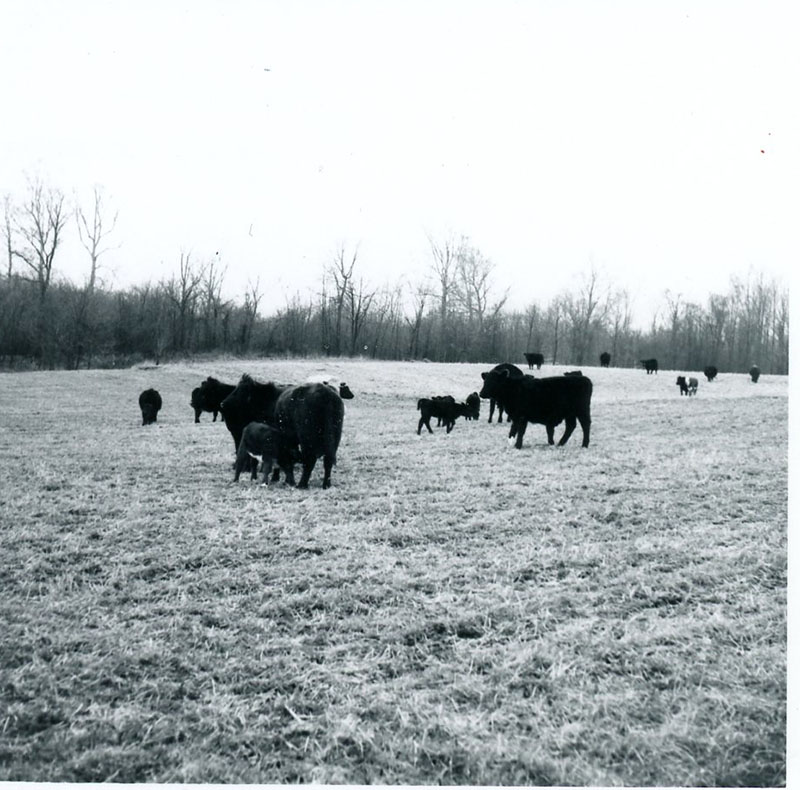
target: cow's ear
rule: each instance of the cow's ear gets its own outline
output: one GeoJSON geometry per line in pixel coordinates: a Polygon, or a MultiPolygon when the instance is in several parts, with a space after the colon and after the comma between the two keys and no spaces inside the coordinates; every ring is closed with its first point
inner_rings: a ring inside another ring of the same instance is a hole
{"type": "Polygon", "coordinates": [[[485,380],[486,380],[487,376],[487,374],[486,372],[482,372],[481,375],[482,379],[485,380]]]}

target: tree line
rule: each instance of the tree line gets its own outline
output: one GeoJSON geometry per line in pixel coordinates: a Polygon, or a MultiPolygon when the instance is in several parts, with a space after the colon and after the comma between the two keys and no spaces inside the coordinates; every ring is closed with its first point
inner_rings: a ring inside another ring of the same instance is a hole
{"type": "Polygon", "coordinates": [[[0,366],[7,369],[112,367],[216,354],[250,356],[366,356],[371,358],[469,362],[521,361],[524,351],[540,351],[551,364],[595,365],[602,351],[610,352],[613,366],[635,366],[641,358],[657,357],[664,368],[696,370],[713,363],[722,371],[745,371],[755,362],[767,373],[788,374],[789,288],[756,273],[730,280],[724,293],[711,294],[703,305],[666,291],[663,305],[646,328],[634,327],[629,292],[612,286],[593,266],[577,286],[543,303],[533,301],[522,311],[507,308],[508,290],[502,291],[495,280],[493,263],[466,237],[429,238],[430,256],[428,273],[417,283],[401,278],[393,284],[377,286],[364,279],[359,268],[358,249],[339,248],[322,266],[320,288],[316,293],[294,295],[269,315],[260,310],[263,294],[259,282],[251,282],[239,301],[223,296],[226,271],[217,258],[201,259],[182,251],[171,276],[120,290],[103,284],[103,262],[113,248],[116,219],[101,188],[95,188],[90,207],[70,206],[62,192],[31,178],[25,198],[19,204],[5,197],[2,232],[6,262],[0,280],[0,366]],[[80,284],[58,275],[57,253],[65,234],[75,232],[86,254],[86,276],[80,284]]]}

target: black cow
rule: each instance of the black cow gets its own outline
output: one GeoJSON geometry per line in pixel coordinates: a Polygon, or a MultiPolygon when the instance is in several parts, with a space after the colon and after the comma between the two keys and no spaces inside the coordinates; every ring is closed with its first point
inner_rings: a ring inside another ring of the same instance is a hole
{"type": "Polygon", "coordinates": [[[262,460],[263,481],[264,485],[268,485],[270,473],[276,463],[283,467],[291,465],[297,457],[296,452],[286,444],[282,434],[275,428],[264,423],[256,422],[250,422],[243,431],[236,457],[234,482],[238,481],[242,471],[250,469],[252,480],[257,478],[258,461],[262,460]]]}
{"type": "Polygon", "coordinates": [[[221,402],[234,390],[236,385],[225,384],[212,377],[208,377],[200,386],[192,391],[190,404],[195,413],[195,423],[200,423],[200,414],[204,411],[213,413],[213,421],[217,420],[221,402]]]}
{"type": "MultiPolygon", "coordinates": [[[[326,489],[330,487],[331,470],[335,463],[342,432],[344,415],[344,405],[342,399],[332,387],[317,383],[309,383],[283,389],[274,406],[274,423],[283,436],[287,449],[299,447],[299,457],[304,469],[297,487],[307,488],[311,474],[318,458],[323,457],[324,474],[322,488],[326,489]]],[[[294,485],[293,465],[287,464],[280,467],[285,471],[287,484],[294,485]]]]}
{"type": "Polygon", "coordinates": [[[711,382],[717,376],[718,372],[717,368],[714,366],[706,366],[704,369],[704,374],[709,382],[711,382]]]}
{"type": "MultiPolygon", "coordinates": [[[[450,395],[445,395],[441,396],[432,396],[430,400],[443,403],[452,404],[456,402],[454,397],[450,395]]],[[[441,415],[431,415],[437,417],[437,428],[443,425],[444,419],[441,415]]]]}
{"type": "Polygon", "coordinates": [[[142,415],[142,424],[147,425],[157,422],[157,415],[162,406],[162,398],[157,390],[150,388],[141,393],[138,400],[142,415]]]}
{"type": "Polygon", "coordinates": [[[592,388],[592,381],[585,376],[573,377],[551,377],[539,379],[528,376],[521,378],[512,378],[507,371],[492,371],[481,373],[484,382],[480,397],[494,398],[502,402],[513,421],[512,430],[516,435],[516,448],[520,450],[528,422],[545,424],[549,444],[554,444],[554,429],[560,422],[565,421],[565,431],[559,442],[559,446],[565,445],[574,430],[576,422],[580,422],[583,433],[582,447],[588,447],[591,426],[590,407],[592,388]]]}
{"type": "Polygon", "coordinates": [[[537,369],[541,369],[541,367],[544,362],[544,355],[540,353],[536,352],[526,352],[524,355],[529,368],[529,369],[533,369],[534,365],[537,369]]]}
{"type": "MultiPolygon", "coordinates": [[[[510,376],[516,378],[521,378],[525,375],[521,369],[512,363],[500,363],[491,370],[496,371],[500,371],[504,370],[508,371],[510,376]]],[[[494,398],[490,398],[490,405],[488,421],[490,424],[496,407],[498,410],[498,423],[503,423],[503,414],[506,410],[503,404],[498,401],[494,398]]]]}
{"type": "Polygon", "coordinates": [[[345,382],[340,382],[338,390],[339,394],[342,399],[353,399],[354,397],[353,393],[345,382]]]}
{"type": "Polygon", "coordinates": [[[757,383],[760,376],[760,370],[757,365],[753,365],[749,370],[749,374],[753,383],[757,383]]]}
{"type": "Polygon", "coordinates": [[[472,392],[466,398],[465,402],[469,409],[465,416],[465,420],[478,420],[480,411],[480,395],[476,392],[472,392]]]}
{"type": "Polygon", "coordinates": [[[603,367],[608,368],[610,364],[611,358],[610,353],[606,352],[602,352],[600,355],[600,366],[603,367]]]}
{"type": "Polygon", "coordinates": [[[440,424],[444,425],[447,433],[451,432],[455,424],[456,419],[460,416],[465,416],[473,410],[465,403],[458,403],[445,399],[450,396],[435,398],[423,398],[418,400],[417,407],[421,414],[418,424],[417,433],[419,435],[424,424],[429,433],[433,433],[430,423],[432,416],[441,420],[440,424]]]}
{"type": "Polygon", "coordinates": [[[641,363],[644,367],[648,375],[652,373],[658,373],[658,361],[654,358],[649,359],[645,359],[641,360],[641,363]]]}
{"type": "Polygon", "coordinates": [[[251,422],[264,422],[275,424],[275,405],[281,393],[289,388],[284,385],[277,385],[273,382],[262,383],[257,381],[245,373],[236,387],[220,404],[220,409],[226,425],[234,440],[235,448],[237,453],[244,428],[251,422]]]}

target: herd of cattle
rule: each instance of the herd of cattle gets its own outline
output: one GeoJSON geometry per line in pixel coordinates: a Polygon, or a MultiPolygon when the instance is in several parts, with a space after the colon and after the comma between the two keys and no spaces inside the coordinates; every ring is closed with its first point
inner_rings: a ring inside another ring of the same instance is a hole
{"type": "MultiPolygon", "coordinates": [[[[210,376],[192,391],[190,401],[196,424],[202,412],[212,413],[214,422],[220,413],[234,441],[236,455],[234,480],[238,482],[241,472],[249,472],[253,480],[257,477],[259,460],[262,464],[264,484],[277,480],[283,470],[286,484],[295,485],[294,464],[301,463],[303,471],[297,486],[306,489],[318,458],[323,458],[323,488],[329,487],[343,428],[344,410],[343,401],[355,397],[346,383],[310,382],[299,385],[281,385],[273,382],[261,383],[245,373],[237,385],[226,384],[210,376]]],[[[549,445],[555,443],[554,430],[562,421],[566,427],[558,445],[564,446],[579,423],[583,434],[582,447],[589,447],[593,382],[579,370],[566,372],[561,376],[538,378],[525,373],[513,363],[502,363],[481,374],[483,382],[480,392],[471,392],[463,403],[448,395],[418,399],[417,409],[420,413],[417,434],[425,427],[432,434],[432,418],[450,434],[458,417],[476,421],[479,417],[481,398],[490,400],[489,423],[498,409],[498,422],[502,423],[504,413],[510,425],[509,439],[515,439],[515,447],[520,450],[528,423],[544,424],[549,445]]],[[[147,389],[138,396],[143,426],[155,422],[163,400],[156,389],[147,389]]],[[[696,377],[677,376],[681,395],[695,395],[699,386],[696,377]]],[[[525,353],[529,369],[540,369],[545,360],[541,354],[525,353]]],[[[657,359],[640,360],[648,374],[659,372],[657,359]]],[[[709,383],[718,375],[717,367],[707,366],[703,371],[709,383]]],[[[755,364],[748,373],[756,383],[761,373],[755,364]]],[[[610,365],[610,355],[605,351],[600,357],[602,368],[610,365]]]]}

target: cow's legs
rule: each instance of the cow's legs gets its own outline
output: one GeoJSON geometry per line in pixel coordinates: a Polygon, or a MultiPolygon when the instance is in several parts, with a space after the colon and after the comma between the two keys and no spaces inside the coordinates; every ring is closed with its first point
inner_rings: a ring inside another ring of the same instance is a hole
{"type": "Polygon", "coordinates": [[[219,411],[215,410],[213,412],[213,422],[216,422],[218,414],[218,412],[219,411]]]}
{"type": "Polygon", "coordinates": [[[582,448],[588,448],[589,444],[591,421],[590,416],[578,417],[582,429],[583,435],[582,448]]]}
{"type": "Polygon", "coordinates": [[[561,446],[565,445],[568,440],[573,432],[576,426],[577,421],[575,416],[570,416],[565,418],[565,430],[558,444],[561,446]]]}
{"type": "Polygon", "coordinates": [[[200,421],[200,416],[201,410],[199,409],[195,409],[195,423],[199,423],[200,421]]]}
{"type": "Polygon", "coordinates": [[[515,420],[512,427],[512,430],[516,429],[516,441],[515,445],[516,449],[521,449],[525,432],[527,427],[527,420],[515,420]]]}
{"type": "Polygon", "coordinates": [[[303,489],[308,488],[309,480],[317,460],[315,455],[311,455],[303,457],[303,471],[297,487],[303,489]]]}
{"type": "Polygon", "coordinates": [[[554,430],[555,426],[551,424],[546,424],[546,431],[549,445],[554,445],[554,430]]]}
{"type": "Polygon", "coordinates": [[[330,477],[331,479],[331,471],[334,464],[334,456],[326,454],[323,458],[324,475],[322,487],[325,489],[329,488],[331,484],[330,477]]]}

